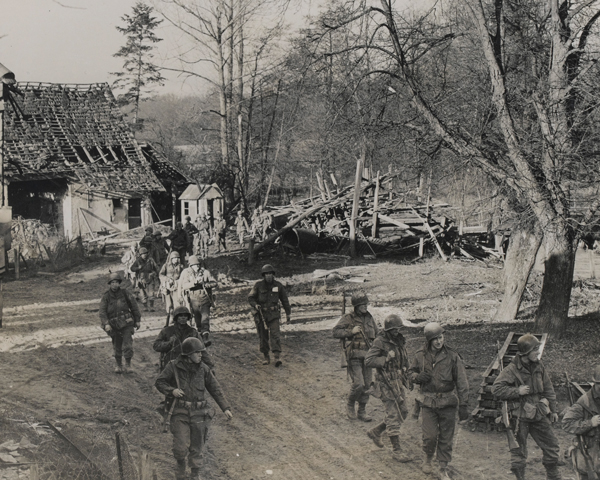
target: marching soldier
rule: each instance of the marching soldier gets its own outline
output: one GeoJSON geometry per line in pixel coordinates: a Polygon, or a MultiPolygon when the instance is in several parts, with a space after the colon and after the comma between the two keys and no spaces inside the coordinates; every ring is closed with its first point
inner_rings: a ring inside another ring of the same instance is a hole
{"type": "Polygon", "coordinates": [[[158,266],[162,266],[168,258],[168,249],[160,231],[156,231],[153,235],[153,242],[152,247],[153,257],[158,266]]]}
{"type": "Polygon", "coordinates": [[[251,237],[257,237],[262,230],[262,206],[259,205],[253,212],[251,218],[251,226],[250,224],[251,232],[251,237]]]}
{"type": "Polygon", "coordinates": [[[507,401],[513,418],[516,422],[515,436],[520,448],[511,450],[511,471],[518,480],[524,480],[527,456],[527,440],[529,433],[543,452],[542,462],[546,470],[546,476],[548,480],[560,480],[561,476],[558,468],[559,454],[559,444],[550,424],[558,421],[556,395],[550,377],[539,357],[539,350],[540,342],[534,335],[526,334],[517,340],[518,352],[510,364],[504,368],[495,381],[492,388],[492,392],[498,399],[507,401]]]}
{"type": "Polygon", "coordinates": [[[577,402],[572,405],[565,411],[562,423],[563,429],[569,433],[582,437],[582,445],[577,445],[573,450],[571,454],[574,469],[578,472],[580,480],[591,480],[587,472],[594,471],[596,475],[600,474],[600,468],[596,467],[600,465],[600,446],[599,442],[600,432],[598,428],[600,425],[600,365],[597,365],[594,369],[592,377],[593,387],[585,394],[580,397],[577,402]],[[582,446],[585,452],[580,451],[582,446]]]}
{"type": "Polygon", "coordinates": [[[425,455],[422,467],[424,473],[432,473],[432,459],[437,450],[437,459],[439,463],[439,480],[449,480],[447,467],[452,457],[452,445],[455,428],[455,421],[457,406],[460,420],[467,420],[469,416],[468,409],[468,400],[469,388],[466,373],[462,359],[458,353],[445,344],[444,329],[438,324],[433,322],[427,324],[424,329],[426,343],[424,347],[417,351],[410,368],[411,381],[420,385],[420,397],[422,420],[423,448],[425,455]]]}
{"type": "Polygon", "coordinates": [[[199,480],[199,475],[203,451],[207,438],[209,426],[215,412],[207,403],[205,391],[209,393],[224,413],[228,419],[233,418],[228,402],[225,398],[220,385],[209,367],[202,360],[202,354],[203,344],[199,339],[194,337],[183,340],[181,354],[176,360],[170,361],[155,382],[155,387],[172,401],[165,424],[170,424],[170,430],[173,435],[173,454],[177,462],[175,474],[177,480],[186,480],[186,458],[191,470],[191,480],[199,480]]]}
{"type": "Polygon", "coordinates": [[[209,243],[211,235],[211,227],[209,217],[207,212],[206,214],[198,216],[197,221],[198,237],[197,244],[197,248],[195,254],[200,257],[204,259],[208,257],[209,243]]]}
{"type": "Polygon", "coordinates": [[[196,326],[202,336],[204,343],[207,347],[213,342],[209,341],[210,325],[210,309],[214,302],[212,294],[212,289],[217,287],[218,285],[211,273],[202,265],[200,259],[194,255],[189,258],[189,267],[182,271],[179,282],[179,286],[184,302],[189,302],[189,306],[195,320],[196,326]]]}
{"type": "Polygon", "coordinates": [[[254,312],[254,320],[256,325],[260,343],[260,350],[264,356],[263,365],[269,365],[271,360],[269,351],[273,351],[275,362],[275,367],[282,366],[281,355],[280,332],[281,311],[281,305],[286,313],[286,321],[289,322],[291,315],[291,309],[285,288],[282,283],[275,280],[275,268],[271,265],[267,264],[262,267],[261,272],[264,280],[256,282],[248,296],[248,300],[254,312]]]}
{"type": "Polygon", "coordinates": [[[192,243],[187,232],[183,228],[182,222],[177,222],[173,231],[169,234],[167,238],[171,243],[171,250],[177,251],[179,253],[181,262],[184,263],[189,248],[192,243]]]}
{"type": "Polygon", "coordinates": [[[334,338],[350,341],[346,348],[348,372],[352,380],[352,384],[347,401],[347,415],[350,420],[358,419],[365,422],[369,422],[373,419],[366,414],[366,408],[369,398],[368,390],[372,381],[372,368],[365,366],[365,358],[371,344],[379,332],[377,326],[368,309],[369,297],[363,292],[354,292],[351,301],[354,308],[353,312],[345,315],[341,318],[333,329],[334,338]],[[355,407],[358,401],[358,412],[356,412],[355,407]]]}
{"type": "Polygon", "coordinates": [[[198,229],[196,227],[193,223],[191,218],[188,214],[188,216],[185,216],[185,223],[183,226],[183,228],[187,233],[191,241],[194,237],[194,235],[198,233],[198,229]]]}
{"type": "Polygon", "coordinates": [[[216,219],[214,224],[215,240],[217,243],[217,248],[219,253],[221,250],[221,244],[223,245],[223,249],[227,252],[226,241],[226,233],[227,225],[225,220],[221,214],[216,219]]]}
{"type": "Polygon", "coordinates": [[[242,209],[237,211],[237,216],[235,220],[236,231],[239,241],[240,245],[243,246],[244,244],[244,236],[245,232],[249,232],[250,230],[248,223],[246,219],[243,215],[242,209]]]}
{"type": "MultiPolygon", "coordinates": [[[[191,320],[191,314],[187,307],[180,306],[173,311],[173,324],[162,329],[154,343],[153,348],[156,352],[160,352],[160,370],[162,371],[169,362],[176,359],[182,352],[182,344],[188,338],[199,338],[198,331],[187,323],[191,320]]],[[[214,370],[214,363],[211,357],[202,342],[201,356],[204,363],[214,370]]]]}
{"type": "Polygon", "coordinates": [[[184,268],[180,261],[180,254],[176,251],[172,251],[167,262],[162,267],[159,273],[159,277],[161,282],[161,288],[164,293],[166,313],[169,314],[172,310],[181,305],[182,300],[179,292],[178,283],[179,279],[184,268]]]}
{"type": "Polygon", "coordinates": [[[140,290],[142,304],[144,305],[145,310],[154,311],[154,306],[155,284],[158,278],[159,270],[157,265],[154,259],[150,258],[148,250],[143,246],[139,251],[139,256],[130,268],[134,272],[137,274],[138,286],[140,290]]]}
{"type": "Polygon", "coordinates": [[[134,328],[139,330],[141,323],[141,315],[136,301],[132,294],[126,290],[120,288],[122,280],[118,273],[111,273],[108,280],[109,289],[103,296],[100,303],[99,314],[103,330],[111,337],[116,362],[115,373],[131,373],[131,360],[133,356],[133,340],[134,328]],[[122,361],[124,355],[126,363],[125,368],[123,368],[122,361]]]}
{"type": "Polygon", "coordinates": [[[152,247],[153,243],[153,226],[149,226],[145,228],[145,234],[143,238],[139,241],[139,248],[145,248],[149,250],[149,252],[152,247]]]}
{"type": "Polygon", "coordinates": [[[385,411],[385,420],[366,433],[380,449],[384,447],[381,436],[386,431],[392,445],[394,458],[400,462],[409,462],[411,458],[402,454],[399,438],[401,426],[408,413],[405,400],[405,394],[403,385],[407,382],[408,358],[405,346],[405,339],[401,332],[403,325],[401,318],[397,315],[389,315],[384,322],[384,330],[379,332],[365,358],[365,367],[376,369],[376,379],[374,396],[380,398],[384,405],[385,411]]]}

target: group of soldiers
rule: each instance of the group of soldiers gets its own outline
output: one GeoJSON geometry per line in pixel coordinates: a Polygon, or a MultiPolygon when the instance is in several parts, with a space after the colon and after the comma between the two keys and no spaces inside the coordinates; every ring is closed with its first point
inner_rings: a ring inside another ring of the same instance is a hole
{"type": "MultiPolygon", "coordinates": [[[[351,383],[344,414],[353,421],[372,422],[366,408],[371,396],[379,398],[384,405],[384,418],[365,433],[378,448],[384,448],[384,435],[390,439],[393,459],[403,463],[414,461],[402,438],[402,426],[409,414],[405,390],[419,386],[413,418],[421,417],[423,455],[420,468],[424,474],[436,474],[440,480],[448,480],[457,417],[462,422],[469,418],[469,387],[464,363],[459,353],[446,344],[444,328],[437,323],[428,323],[423,329],[424,343],[410,359],[407,352],[402,319],[397,315],[388,315],[381,330],[368,310],[369,300],[365,293],[355,292],[352,296],[353,311],[342,316],[333,329],[334,338],[340,339],[343,347],[343,358],[351,383]]],[[[231,409],[214,374],[215,364],[207,350],[209,345],[211,290],[218,285],[197,256],[190,256],[187,269],[182,266],[180,253],[173,249],[159,272],[168,296],[167,311],[172,314],[173,322],[161,330],[153,345],[154,350],[160,353],[161,373],[154,385],[164,396],[165,423],[173,435],[173,453],[177,462],[175,474],[177,480],[186,478],[186,467],[190,466],[192,479],[199,478],[200,464],[209,424],[215,413],[207,403],[207,391],[229,419],[233,417],[231,409]],[[197,328],[190,325],[193,318],[197,328]]],[[[517,442],[510,449],[511,471],[518,480],[524,480],[528,453],[527,443],[530,434],[542,451],[542,460],[547,480],[560,480],[559,444],[552,425],[558,420],[556,395],[548,372],[540,359],[540,342],[534,335],[526,334],[517,339],[518,352],[510,364],[503,369],[491,387],[496,398],[506,403],[510,418],[510,428],[517,442]]],[[[264,265],[261,270],[262,278],[253,285],[248,297],[264,358],[263,365],[270,365],[272,352],[275,368],[282,365],[280,331],[283,308],[286,322],[291,320],[291,308],[284,285],[276,279],[273,265],[264,265]]],[[[571,457],[580,477],[595,480],[600,467],[600,364],[593,372],[593,388],[565,411],[562,424],[567,432],[580,436],[581,440],[572,450],[571,457]]],[[[131,373],[134,331],[140,328],[141,314],[134,295],[121,287],[122,277],[114,272],[108,279],[109,289],[101,299],[100,314],[102,328],[111,336],[116,364],[115,373],[131,373]]],[[[139,261],[140,273],[148,260],[139,261]]]]}
{"type": "MultiPolygon", "coordinates": [[[[176,460],[175,476],[177,480],[187,479],[186,470],[189,465],[192,480],[199,479],[202,454],[210,423],[215,413],[207,402],[207,391],[229,419],[233,417],[230,407],[214,374],[215,364],[207,349],[211,344],[208,335],[209,331],[210,291],[217,286],[213,277],[203,266],[197,256],[190,256],[187,269],[181,265],[179,252],[173,250],[160,272],[168,291],[173,322],[162,329],[153,344],[153,349],[160,354],[160,374],[155,383],[156,388],[165,396],[162,409],[165,420],[165,429],[169,428],[173,436],[173,454],[176,460]],[[189,307],[182,304],[182,296],[187,297],[189,307]],[[196,322],[196,329],[190,323],[193,317],[196,322]]],[[[108,279],[109,290],[102,297],[99,312],[102,327],[111,338],[116,365],[115,374],[132,373],[131,361],[133,356],[133,334],[141,326],[141,315],[135,296],[127,289],[121,288],[122,278],[118,273],[111,273],[108,279]]],[[[259,337],[260,349],[264,356],[263,365],[270,365],[273,352],[275,368],[282,366],[280,334],[281,308],[285,311],[285,320],[290,322],[291,310],[285,287],[275,279],[275,268],[267,264],[262,267],[262,279],[254,284],[247,296],[259,337]]]]}

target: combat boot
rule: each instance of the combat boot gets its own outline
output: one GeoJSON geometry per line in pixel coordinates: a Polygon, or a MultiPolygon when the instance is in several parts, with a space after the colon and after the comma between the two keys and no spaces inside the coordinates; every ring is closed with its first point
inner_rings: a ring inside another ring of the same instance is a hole
{"type": "Polygon", "coordinates": [[[264,365],[269,365],[271,363],[271,359],[269,353],[264,353],[264,359],[262,363],[264,365]]]}
{"type": "Polygon", "coordinates": [[[448,471],[447,462],[444,462],[440,461],[439,464],[439,470],[438,479],[441,480],[451,480],[449,476],[448,471]]]}
{"type": "Polygon", "coordinates": [[[356,420],[357,418],[356,412],[355,409],[355,401],[351,401],[349,399],[346,408],[347,417],[352,420],[356,420]]]}
{"type": "Polygon", "coordinates": [[[546,470],[546,479],[549,480],[562,480],[562,478],[557,464],[551,464],[549,465],[544,465],[544,466],[546,470]]]}
{"type": "Polygon", "coordinates": [[[186,480],[186,460],[184,459],[178,459],[175,471],[175,476],[176,480],[186,480]]]}
{"type": "Polygon", "coordinates": [[[423,473],[430,474],[432,473],[432,463],[431,465],[432,460],[432,456],[430,456],[426,455],[423,461],[421,469],[423,473]]]}
{"type": "Polygon", "coordinates": [[[372,429],[367,431],[367,436],[374,442],[376,446],[380,448],[385,448],[381,437],[386,428],[385,422],[381,422],[381,423],[377,425],[372,429]]]}
{"type": "Polygon", "coordinates": [[[123,369],[123,373],[127,374],[131,374],[133,371],[131,367],[131,358],[127,358],[125,359],[126,363],[125,366],[123,369]]]}
{"type": "Polygon", "coordinates": [[[365,422],[370,422],[374,419],[366,414],[366,403],[359,403],[357,415],[357,419],[362,421],[365,422]]]}
{"type": "Polygon", "coordinates": [[[401,463],[407,463],[413,460],[409,456],[403,453],[400,445],[399,436],[395,435],[389,437],[392,444],[392,457],[397,461],[401,463]]]}
{"type": "Polygon", "coordinates": [[[114,370],[114,372],[118,374],[122,374],[123,372],[122,361],[122,357],[115,357],[116,362],[117,364],[114,370]]]}
{"type": "Polygon", "coordinates": [[[525,467],[521,467],[523,468],[511,468],[511,471],[515,476],[517,480],[525,480],[525,467]]]}
{"type": "Polygon", "coordinates": [[[212,341],[209,340],[209,332],[204,332],[201,334],[205,347],[207,347],[211,346],[212,342],[212,341]]]}
{"type": "Polygon", "coordinates": [[[280,352],[274,352],[275,366],[276,367],[280,367],[282,364],[282,362],[280,358],[280,352]]]}

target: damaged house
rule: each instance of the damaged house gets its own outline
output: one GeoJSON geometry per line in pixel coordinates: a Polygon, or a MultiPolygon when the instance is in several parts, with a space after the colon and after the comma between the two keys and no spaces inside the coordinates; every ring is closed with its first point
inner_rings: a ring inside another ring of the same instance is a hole
{"type": "Polygon", "coordinates": [[[36,83],[20,83],[5,103],[4,132],[5,194],[15,216],[38,220],[55,226],[57,231],[68,238],[99,231],[118,232],[170,218],[177,213],[177,198],[191,181],[149,146],[144,146],[144,152],[123,117],[108,84],[71,85],[36,83]],[[161,204],[160,213],[153,207],[161,204]]]}

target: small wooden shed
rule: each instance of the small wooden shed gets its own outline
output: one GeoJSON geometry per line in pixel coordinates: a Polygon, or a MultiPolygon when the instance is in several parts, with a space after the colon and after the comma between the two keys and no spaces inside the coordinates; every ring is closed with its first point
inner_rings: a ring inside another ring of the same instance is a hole
{"type": "Polygon", "coordinates": [[[198,216],[208,213],[209,217],[213,220],[218,216],[222,216],[224,208],[224,201],[222,192],[219,187],[215,184],[210,185],[206,184],[190,184],[179,197],[181,204],[181,222],[188,214],[194,222],[198,216]]]}

